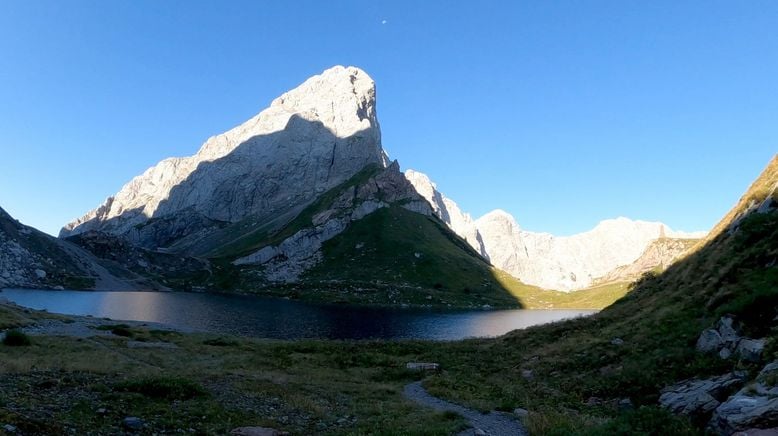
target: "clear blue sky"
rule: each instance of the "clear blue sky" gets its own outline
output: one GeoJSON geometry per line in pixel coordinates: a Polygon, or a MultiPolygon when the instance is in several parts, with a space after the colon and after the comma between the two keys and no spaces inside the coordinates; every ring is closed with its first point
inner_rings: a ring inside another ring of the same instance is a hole
{"type": "Polygon", "coordinates": [[[5,0],[0,7],[0,205],[22,221],[55,235],[61,225],[98,205],[131,178],[163,158],[193,154],[206,138],[239,124],[267,106],[274,97],[334,64],[355,65],[364,69],[378,82],[378,111],[387,151],[403,165],[428,173],[443,191],[476,217],[497,207],[513,213],[523,228],[566,235],[592,228],[601,219],[619,216],[663,221],[676,229],[709,229],[732,205],[778,149],[778,2],[772,1],[425,1],[61,1],[5,0]]]}

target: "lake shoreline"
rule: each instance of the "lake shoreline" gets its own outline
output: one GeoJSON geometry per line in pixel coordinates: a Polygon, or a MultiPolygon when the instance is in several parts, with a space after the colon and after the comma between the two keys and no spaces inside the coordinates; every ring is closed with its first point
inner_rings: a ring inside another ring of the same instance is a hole
{"type": "Polygon", "coordinates": [[[246,296],[227,294],[119,291],[58,291],[19,289],[6,289],[0,292],[0,297],[21,307],[69,316],[102,319],[106,318],[118,322],[157,325],[185,332],[190,331],[279,340],[295,339],[350,340],[402,340],[407,339],[447,341],[475,338],[493,338],[515,330],[596,313],[596,311],[562,310],[442,310],[435,308],[377,308],[314,303],[256,296],[246,296]]]}

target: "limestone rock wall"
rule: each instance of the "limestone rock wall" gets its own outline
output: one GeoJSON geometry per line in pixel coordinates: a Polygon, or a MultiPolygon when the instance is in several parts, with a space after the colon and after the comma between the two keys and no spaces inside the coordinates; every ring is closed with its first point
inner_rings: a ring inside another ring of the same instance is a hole
{"type": "Polygon", "coordinates": [[[163,228],[155,227],[153,234],[136,234],[134,239],[146,246],[163,245],[166,239],[177,233],[197,231],[188,222],[193,220],[200,227],[211,225],[215,222],[235,222],[250,215],[268,215],[311,200],[321,193],[343,182],[369,164],[387,165],[386,157],[381,146],[380,129],[376,114],[374,81],[359,68],[337,66],[309,79],[295,89],[275,99],[268,108],[246,122],[225,133],[212,137],[191,157],[166,159],[132,180],[99,207],[65,226],[60,236],[65,237],[92,230],[124,235],[142,228],[152,219],[162,219],[185,212],[193,219],[163,228]]]}

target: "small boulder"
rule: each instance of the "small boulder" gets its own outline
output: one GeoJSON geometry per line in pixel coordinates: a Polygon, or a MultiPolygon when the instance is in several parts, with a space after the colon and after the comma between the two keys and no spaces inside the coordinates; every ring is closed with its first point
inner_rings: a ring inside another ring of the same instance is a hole
{"type": "Polygon", "coordinates": [[[10,424],[4,424],[2,428],[8,433],[15,433],[17,430],[18,429],[14,426],[10,424]]]}
{"type": "Polygon", "coordinates": [[[710,421],[709,426],[714,432],[721,434],[730,434],[736,432],[746,432],[750,429],[758,428],[763,429],[778,427],[778,381],[774,375],[778,370],[778,360],[765,366],[753,382],[730,397],[719,406],[714,413],[713,417],[710,421]]]}
{"type": "Polygon", "coordinates": [[[760,371],[759,376],[761,378],[770,374],[772,374],[778,372],[778,360],[777,360],[768,364],[760,371]]]}
{"type": "Polygon", "coordinates": [[[611,344],[616,346],[620,346],[624,344],[624,340],[620,338],[615,338],[610,341],[611,344]]]}
{"type": "Polygon", "coordinates": [[[144,426],[144,421],[137,417],[125,417],[122,422],[122,424],[126,429],[131,430],[142,430],[144,426]]]}
{"type": "Polygon", "coordinates": [[[517,417],[521,419],[523,419],[529,416],[529,412],[525,409],[521,408],[515,408],[513,412],[513,414],[517,417]]]}
{"type": "Polygon", "coordinates": [[[736,351],[737,355],[742,359],[749,362],[760,362],[765,345],[765,339],[753,339],[743,338],[738,344],[736,351]]]}
{"type": "Polygon", "coordinates": [[[717,330],[720,335],[726,346],[734,347],[739,340],[740,336],[736,327],[735,321],[733,317],[728,316],[724,316],[717,322],[717,330]]]}
{"type": "Polygon", "coordinates": [[[406,369],[410,370],[421,371],[436,371],[440,369],[440,365],[436,363],[424,362],[408,362],[406,365],[406,369]]]}
{"type": "Polygon", "coordinates": [[[778,426],[778,398],[751,394],[748,389],[743,389],[723,403],[717,408],[710,422],[711,429],[720,434],[730,434],[740,431],[745,431],[752,428],[768,428],[778,426]]]}
{"type": "Polygon", "coordinates": [[[713,329],[705,329],[702,333],[698,339],[696,346],[697,351],[704,353],[708,353],[718,351],[724,345],[724,341],[718,331],[713,329]]]}
{"type": "Polygon", "coordinates": [[[522,377],[527,380],[530,380],[534,378],[534,372],[531,370],[527,369],[523,369],[521,372],[522,377]]]}
{"type": "Polygon", "coordinates": [[[40,279],[45,279],[47,275],[47,273],[43,270],[39,269],[35,269],[34,272],[37,278],[40,279]]]}

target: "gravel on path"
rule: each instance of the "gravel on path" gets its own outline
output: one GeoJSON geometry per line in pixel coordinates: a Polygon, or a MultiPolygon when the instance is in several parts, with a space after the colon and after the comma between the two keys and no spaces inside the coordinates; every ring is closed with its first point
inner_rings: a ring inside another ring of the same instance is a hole
{"type": "Polygon", "coordinates": [[[404,395],[415,402],[442,412],[447,411],[456,413],[468,420],[472,428],[461,432],[458,436],[486,434],[492,436],[526,436],[527,433],[522,424],[515,418],[511,414],[499,412],[491,412],[487,414],[455,404],[433,396],[426,392],[420,381],[408,384],[404,388],[404,395]]]}

